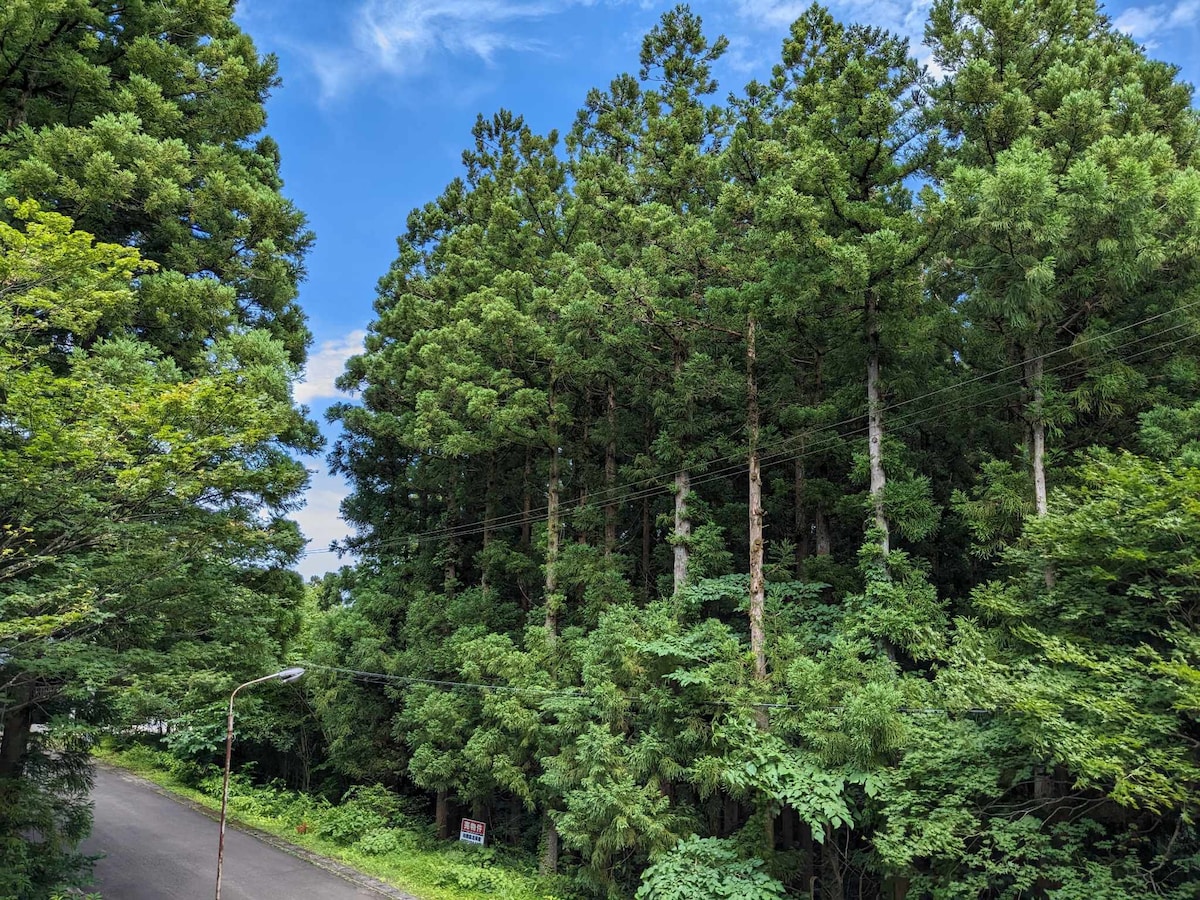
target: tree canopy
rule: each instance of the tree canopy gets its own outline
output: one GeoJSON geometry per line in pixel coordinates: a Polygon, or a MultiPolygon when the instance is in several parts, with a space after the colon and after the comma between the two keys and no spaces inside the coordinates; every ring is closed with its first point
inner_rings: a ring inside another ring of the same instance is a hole
{"type": "Polygon", "coordinates": [[[276,84],[275,67],[232,22],[230,2],[62,2],[15,0],[0,10],[0,199],[0,322],[0,896],[42,897],[78,863],[70,848],[86,830],[87,749],[98,727],[173,718],[211,702],[244,673],[258,673],[280,660],[299,627],[301,581],[291,568],[304,543],[289,515],[308,479],[295,454],[320,448],[317,428],[292,401],[291,390],[310,339],[295,297],[310,237],[301,214],[281,195],[278,148],[262,134],[266,93],[276,84]]]}
{"type": "Polygon", "coordinates": [[[712,66],[726,48],[686,6],[669,11],[643,42],[639,70],[590,93],[565,141],[535,134],[514,111],[479,118],[461,178],[413,215],[379,293],[365,352],[350,361],[341,384],[362,394],[332,412],[343,428],[330,461],[354,486],[346,507],[362,562],[323,584],[312,660],[380,673],[373,685],[319,670],[336,770],[431,794],[443,832],[452,807],[489,819],[499,840],[537,846],[548,871],[567,861],[585,895],[651,897],[1191,897],[1197,889],[1196,778],[1195,461],[1189,457],[1197,399],[1197,120],[1190,88],[1124,36],[1090,3],[946,2],[932,7],[926,33],[939,74],[920,67],[903,38],[810,7],[794,24],[771,76],[718,103],[712,66]]]}
{"type": "MultiPolygon", "coordinates": [[[[0,895],[41,899],[79,863],[70,849],[86,828],[86,748],[100,726],[170,720],[166,746],[193,775],[218,759],[221,697],[234,684],[287,658],[309,669],[302,694],[247,697],[234,759],[297,788],[380,808],[427,803],[439,838],[458,812],[488,822],[489,840],[537,859],[558,889],[583,897],[707,900],[711,898],[1194,898],[1200,890],[1200,364],[1200,123],[1190,85],[1115,28],[1093,0],[935,0],[924,33],[936,66],[921,66],[905,38],[810,7],[791,26],[770,75],[725,96],[714,77],[729,46],[684,5],[667,11],[643,40],[634,70],[590,91],[564,131],[540,134],[514,109],[477,117],[456,179],[411,214],[378,291],[364,350],[347,362],[329,466],[353,487],[343,507],[359,562],[304,588],[291,569],[303,541],[288,517],[306,482],[293,454],[321,443],[289,391],[310,340],[295,298],[311,234],[280,188],[278,148],[261,131],[276,68],[231,21],[229,2],[12,0],[0,19],[0,345],[0,895]]],[[[378,815],[341,831],[382,848],[378,815]]]]}

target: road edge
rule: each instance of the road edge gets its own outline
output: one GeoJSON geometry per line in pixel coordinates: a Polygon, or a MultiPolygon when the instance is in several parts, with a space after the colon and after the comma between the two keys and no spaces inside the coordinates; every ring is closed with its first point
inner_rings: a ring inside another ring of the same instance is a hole
{"type": "MultiPolygon", "coordinates": [[[[422,900],[416,896],[394,887],[379,879],[361,872],[346,864],[322,855],[272,834],[229,817],[228,825],[268,845],[358,886],[375,892],[392,900],[422,900]]],[[[203,815],[216,823],[219,819],[219,814],[194,800],[171,791],[152,781],[108,761],[93,758],[94,765],[203,815]]]]}

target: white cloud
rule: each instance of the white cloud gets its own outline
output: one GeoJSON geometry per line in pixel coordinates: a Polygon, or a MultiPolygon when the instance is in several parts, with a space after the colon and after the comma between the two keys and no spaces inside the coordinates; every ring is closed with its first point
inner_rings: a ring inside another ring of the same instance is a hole
{"type": "Polygon", "coordinates": [[[1114,26],[1137,41],[1153,45],[1155,38],[1170,30],[1193,25],[1200,21],[1200,0],[1178,0],[1178,2],[1157,4],[1143,7],[1130,7],[1121,12],[1114,20],[1114,26]]]}
{"type": "Polygon", "coordinates": [[[339,477],[331,475],[321,470],[315,470],[306,497],[306,505],[292,516],[299,525],[305,537],[309,539],[306,554],[298,562],[298,569],[305,578],[314,575],[319,576],[353,562],[352,557],[342,557],[327,551],[331,542],[341,540],[353,531],[340,516],[340,504],[349,492],[349,486],[339,477]]]}
{"type": "MultiPolygon", "coordinates": [[[[835,17],[847,23],[856,22],[880,26],[908,38],[916,45],[922,41],[925,22],[932,0],[831,0],[827,4],[835,17]]],[[[757,25],[774,29],[788,27],[811,6],[811,0],[738,0],[738,11],[742,18],[757,25]]]]}
{"type": "Polygon", "coordinates": [[[351,332],[342,338],[322,343],[316,353],[309,356],[304,379],[297,383],[293,389],[296,402],[307,403],[319,398],[330,398],[341,396],[335,385],[335,381],[342,373],[346,362],[349,357],[361,352],[366,334],[364,330],[359,329],[351,332]]]}
{"type": "Polygon", "coordinates": [[[513,24],[551,16],[585,0],[546,0],[542,2],[513,3],[502,0],[363,0],[353,10],[346,46],[308,48],[306,52],[321,86],[322,99],[331,100],[360,82],[384,74],[396,77],[407,77],[422,71],[437,54],[474,57],[491,64],[502,50],[528,51],[541,49],[539,44],[517,33],[513,24]]]}

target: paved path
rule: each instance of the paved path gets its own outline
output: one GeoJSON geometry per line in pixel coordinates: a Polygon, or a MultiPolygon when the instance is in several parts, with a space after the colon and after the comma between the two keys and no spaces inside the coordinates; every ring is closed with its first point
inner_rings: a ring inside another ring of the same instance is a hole
{"type": "MultiPolygon", "coordinates": [[[[214,894],[218,828],[215,820],[160,792],[141,779],[107,767],[97,767],[94,792],[95,816],[92,836],[82,845],[85,853],[107,855],[95,865],[96,887],[106,900],[205,900],[214,894]]],[[[382,892],[365,885],[356,884],[235,828],[227,828],[222,900],[360,900],[408,896],[398,892],[382,892]]]]}

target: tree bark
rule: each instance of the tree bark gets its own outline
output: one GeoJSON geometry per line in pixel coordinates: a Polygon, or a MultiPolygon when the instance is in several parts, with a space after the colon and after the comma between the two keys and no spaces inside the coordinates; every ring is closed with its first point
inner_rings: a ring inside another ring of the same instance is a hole
{"type": "Polygon", "coordinates": [[[23,774],[33,717],[33,706],[30,700],[32,696],[32,684],[26,682],[17,684],[12,690],[14,702],[5,713],[2,732],[0,736],[0,782],[19,779],[23,774]]]}
{"type": "MultiPolygon", "coordinates": [[[[575,506],[576,511],[586,511],[589,501],[590,493],[586,475],[583,469],[583,458],[576,460],[575,477],[579,485],[575,506]]],[[[594,534],[581,526],[575,533],[576,543],[590,545],[594,542],[594,534]]],[[[582,447],[587,448],[590,442],[590,430],[586,422],[583,425],[580,440],[582,447]]],[[[585,404],[590,406],[590,393],[585,399],[585,404]]],[[[582,457],[587,456],[586,450],[582,457]]]]}
{"type": "Polygon", "coordinates": [[[495,454],[489,452],[487,466],[487,478],[485,492],[485,503],[482,539],[483,561],[480,567],[480,586],[485,593],[490,589],[490,583],[486,551],[492,542],[493,536],[496,501],[496,473],[495,454]]]}
{"type": "MultiPolygon", "coordinates": [[[[678,594],[685,586],[687,581],[689,558],[689,544],[691,533],[691,522],[688,510],[688,501],[690,493],[690,473],[681,466],[681,470],[676,474],[675,481],[674,535],[673,548],[673,593],[678,594]]],[[[673,356],[674,373],[677,384],[681,376],[684,357],[683,348],[679,341],[675,341],[673,356]]]]}
{"type": "Polygon", "coordinates": [[[540,867],[541,874],[546,875],[556,874],[558,870],[559,850],[559,836],[556,826],[552,820],[547,816],[544,834],[545,842],[540,867]]]}
{"type": "Polygon", "coordinates": [[[825,832],[825,840],[822,845],[824,896],[830,900],[845,900],[845,894],[842,870],[836,845],[837,832],[831,827],[826,825],[825,832]]]}
{"type": "Polygon", "coordinates": [[[800,821],[800,849],[803,855],[801,870],[802,889],[808,891],[810,897],[815,897],[816,865],[812,828],[807,822],[800,821]]]}
{"type": "Polygon", "coordinates": [[[436,791],[435,806],[435,819],[437,838],[443,840],[449,837],[448,791],[445,789],[440,789],[436,791]]]}
{"type": "Polygon", "coordinates": [[[1038,517],[1046,516],[1048,510],[1048,498],[1045,469],[1045,452],[1046,448],[1045,427],[1041,408],[1044,398],[1041,382],[1043,375],[1043,358],[1027,350],[1025,365],[1027,384],[1030,389],[1034,408],[1029,418],[1031,433],[1031,459],[1035,498],[1035,506],[1038,517]]]}
{"type": "Polygon", "coordinates": [[[750,604],[749,621],[751,646],[755,661],[755,677],[764,681],[767,675],[765,653],[765,595],[762,484],[758,446],[760,422],[756,373],[756,322],[751,316],[747,329],[747,386],[748,390],[747,419],[749,446],[749,548],[750,604]]]}
{"type": "Polygon", "coordinates": [[[532,449],[527,447],[523,472],[523,496],[521,530],[521,544],[527,548],[531,545],[532,507],[532,491],[531,487],[532,469],[532,449]]]}
{"type": "Polygon", "coordinates": [[[818,508],[814,511],[815,552],[818,557],[831,555],[831,538],[827,516],[822,509],[818,508]]]}
{"type": "Polygon", "coordinates": [[[642,503],[642,518],[641,529],[642,535],[641,562],[643,589],[643,598],[648,601],[652,595],[653,581],[651,567],[651,559],[652,535],[650,505],[649,497],[644,497],[642,503]]]}
{"type": "Polygon", "coordinates": [[[878,297],[870,290],[867,297],[866,317],[867,337],[867,375],[868,431],[870,474],[870,493],[874,510],[875,527],[879,533],[879,544],[885,558],[890,550],[890,530],[884,507],[884,494],[886,478],[882,455],[883,433],[883,401],[880,377],[881,363],[880,339],[878,328],[878,297]]]}
{"type": "Polygon", "coordinates": [[[455,530],[458,526],[457,503],[457,469],[452,466],[448,480],[448,488],[446,500],[447,510],[447,524],[450,533],[447,542],[447,555],[444,568],[444,592],[448,597],[455,594],[458,582],[458,560],[460,549],[460,540],[455,530]]]}
{"type": "Polygon", "coordinates": [[[690,474],[686,471],[680,470],[675,477],[673,569],[673,591],[676,595],[686,586],[689,561],[689,543],[691,534],[691,523],[687,503],[690,493],[690,474]]]}
{"type": "Polygon", "coordinates": [[[727,794],[723,796],[723,811],[722,836],[726,837],[731,835],[741,827],[741,814],[740,805],[736,799],[727,794]]]}
{"type": "MultiPolygon", "coordinates": [[[[1024,366],[1027,386],[1030,391],[1032,407],[1028,416],[1031,444],[1031,464],[1034,486],[1035,510],[1039,518],[1048,515],[1048,495],[1045,466],[1046,442],[1046,430],[1042,407],[1044,400],[1042,381],[1044,374],[1044,358],[1027,347],[1025,351],[1024,366]]],[[[1047,561],[1044,571],[1044,579],[1048,588],[1054,588],[1056,581],[1056,574],[1053,565],[1047,561]]]]}

